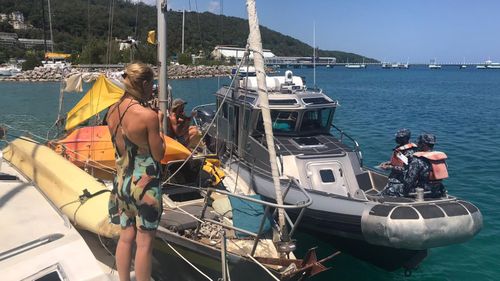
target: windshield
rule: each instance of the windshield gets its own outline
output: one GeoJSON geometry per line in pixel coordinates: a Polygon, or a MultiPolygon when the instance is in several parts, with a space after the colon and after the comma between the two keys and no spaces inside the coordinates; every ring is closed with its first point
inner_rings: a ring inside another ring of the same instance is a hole
{"type": "MultiPolygon", "coordinates": [[[[295,131],[298,114],[297,112],[289,111],[285,111],[271,110],[271,115],[273,132],[291,132],[295,131]]],[[[260,114],[256,130],[264,133],[264,128],[263,123],[262,114],[260,114]]]]}
{"type": "Polygon", "coordinates": [[[325,109],[309,110],[305,112],[303,117],[301,126],[299,131],[322,130],[329,130],[330,123],[329,121],[333,111],[330,107],[325,109]]]}

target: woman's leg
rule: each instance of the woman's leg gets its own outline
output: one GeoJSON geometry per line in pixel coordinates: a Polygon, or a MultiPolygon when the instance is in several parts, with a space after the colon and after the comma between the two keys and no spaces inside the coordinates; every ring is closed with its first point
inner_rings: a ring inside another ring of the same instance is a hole
{"type": "Polygon", "coordinates": [[[153,241],[155,237],[155,231],[149,231],[138,229],[137,232],[136,242],[137,246],[135,258],[135,272],[137,281],[149,281],[151,277],[152,259],[153,241]]]}
{"type": "Polygon", "coordinates": [[[121,281],[130,281],[130,273],[132,250],[133,243],[136,235],[136,231],[135,226],[130,226],[121,229],[120,236],[116,250],[116,262],[118,274],[121,281]]]}

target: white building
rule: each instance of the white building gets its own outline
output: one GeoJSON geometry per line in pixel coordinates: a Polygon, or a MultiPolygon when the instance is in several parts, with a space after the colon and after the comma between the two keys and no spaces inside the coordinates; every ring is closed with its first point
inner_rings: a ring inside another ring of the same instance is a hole
{"type": "MultiPolygon", "coordinates": [[[[234,58],[236,59],[236,62],[239,62],[243,57],[245,50],[244,48],[241,48],[229,46],[223,46],[218,45],[214,49],[211,54],[215,59],[221,59],[225,58],[227,60],[234,58]]],[[[269,50],[265,49],[263,51],[264,59],[268,58],[272,58],[276,56],[269,50]]],[[[250,59],[253,59],[253,53],[250,53],[250,59]]]]}

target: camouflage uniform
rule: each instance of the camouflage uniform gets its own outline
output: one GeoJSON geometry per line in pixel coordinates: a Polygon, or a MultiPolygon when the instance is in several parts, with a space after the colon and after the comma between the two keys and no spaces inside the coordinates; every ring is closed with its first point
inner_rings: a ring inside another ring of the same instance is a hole
{"type": "Polygon", "coordinates": [[[426,195],[426,197],[431,197],[435,198],[444,197],[447,191],[441,181],[433,181],[429,180],[429,174],[432,169],[430,162],[426,159],[422,157],[413,157],[409,164],[408,168],[405,172],[403,181],[404,183],[404,194],[407,195],[408,193],[415,192],[415,188],[418,187],[424,188],[424,191],[431,191],[430,195],[426,195]]]}
{"type": "Polygon", "coordinates": [[[406,129],[401,129],[396,132],[395,136],[395,140],[398,144],[393,150],[393,154],[390,162],[383,163],[384,165],[391,164],[390,166],[391,172],[388,177],[388,182],[384,189],[380,194],[390,196],[404,196],[403,172],[407,166],[402,161],[398,159],[397,155],[400,153],[406,157],[409,161],[415,151],[416,147],[414,144],[409,142],[411,135],[410,130],[406,129]]]}
{"type": "MultiPolygon", "coordinates": [[[[404,172],[408,166],[406,165],[404,166],[394,166],[391,168],[391,172],[388,177],[388,182],[384,189],[381,193],[382,195],[395,196],[400,196],[398,197],[404,196],[405,192],[404,191],[404,172]]],[[[407,157],[409,162],[414,154],[415,150],[414,148],[410,148],[400,152],[407,157]]],[[[394,148],[394,153],[396,153],[399,146],[394,148]]]]}

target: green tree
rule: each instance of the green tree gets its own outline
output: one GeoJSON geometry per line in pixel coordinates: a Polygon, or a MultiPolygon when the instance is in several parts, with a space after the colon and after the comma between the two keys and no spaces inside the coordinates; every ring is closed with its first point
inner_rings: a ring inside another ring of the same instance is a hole
{"type": "Polygon", "coordinates": [[[27,70],[31,70],[35,68],[37,66],[41,66],[42,64],[40,59],[35,52],[28,52],[26,55],[26,60],[22,65],[22,69],[23,71],[27,70]]]}
{"type": "Polygon", "coordinates": [[[178,63],[184,65],[188,65],[192,64],[191,54],[189,53],[183,53],[179,55],[178,63]]]}

